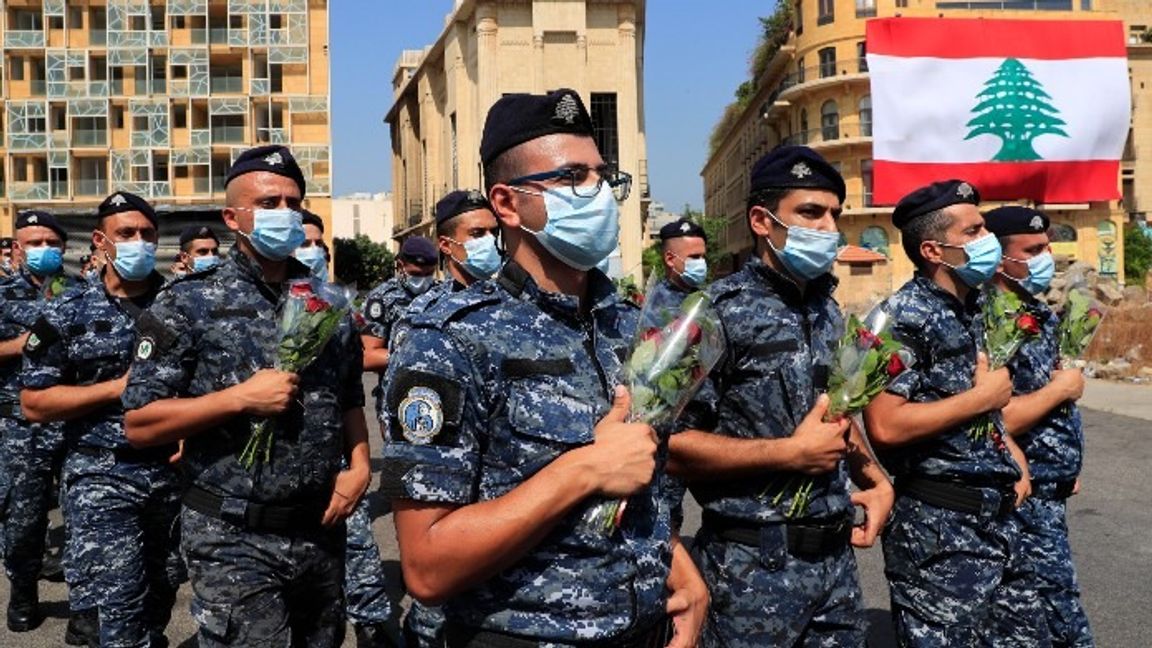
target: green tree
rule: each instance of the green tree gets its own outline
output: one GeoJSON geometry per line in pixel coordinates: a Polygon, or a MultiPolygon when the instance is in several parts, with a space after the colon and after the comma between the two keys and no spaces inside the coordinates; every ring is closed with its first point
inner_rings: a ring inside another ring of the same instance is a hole
{"type": "Polygon", "coordinates": [[[1124,269],[1127,283],[1133,285],[1142,285],[1147,271],[1152,267],[1152,239],[1141,227],[1129,226],[1124,228],[1124,269]]]}
{"type": "Polygon", "coordinates": [[[992,78],[985,82],[983,90],[977,95],[977,104],[971,111],[978,114],[966,124],[970,129],[965,140],[988,133],[1001,139],[1001,148],[992,160],[999,161],[1025,161],[1042,159],[1032,145],[1034,138],[1047,134],[1069,137],[1062,127],[1067,124],[1058,117],[1060,111],[1051,105],[1049,96],[1027,67],[1014,58],[1008,58],[1000,65],[992,78]]]}
{"type": "Polygon", "coordinates": [[[374,242],[365,235],[359,235],[352,239],[342,238],[334,238],[335,268],[336,279],[347,284],[354,284],[361,293],[369,290],[392,276],[394,268],[394,256],[386,245],[374,242]]]}

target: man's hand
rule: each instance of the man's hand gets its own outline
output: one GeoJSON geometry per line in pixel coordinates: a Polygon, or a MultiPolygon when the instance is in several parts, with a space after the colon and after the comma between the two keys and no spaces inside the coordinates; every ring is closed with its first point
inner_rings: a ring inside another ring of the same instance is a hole
{"type": "Polygon", "coordinates": [[[862,507],[865,512],[865,518],[864,525],[852,528],[851,543],[854,547],[863,548],[868,548],[874,545],[876,540],[887,522],[894,503],[894,490],[890,482],[884,481],[869,489],[851,493],[850,498],[853,505],[862,507]]]}
{"type": "Polygon", "coordinates": [[[657,436],[651,426],[641,423],[627,423],[632,398],[625,387],[617,386],[612,407],[594,429],[595,442],[579,450],[587,453],[585,464],[587,469],[591,471],[598,492],[607,497],[627,497],[650,483],[655,472],[655,456],[658,444],[657,436]]]}
{"type": "Polygon", "coordinates": [[[279,415],[288,409],[298,390],[299,378],[297,374],[271,369],[263,369],[258,371],[247,380],[231,388],[235,396],[239,401],[243,413],[255,416],[269,417],[279,415]]]}
{"type": "Polygon", "coordinates": [[[345,519],[352,514],[358,502],[368,487],[371,477],[369,471],[362,469],[348,469],[338,473],[328,507],[323,516],[322,521],[323,526],[332,526],[345,519]]]}
{"type": "Polygon", "coordinates": [[[169,456],[168,461],[169,464],[174,465],[178,464],[182,460],[184,448],[184,440],[180,440],[177,444],[177,449],[175,453],[169,456]]]}
{"type": "Polygon", "coordinates": [[[825,474],[833,470],[844,457],[848,449],[846,434],[850,421],[846,417],[830,423],[822,421],[829,407],[829,397],[825,394],[820,394],[813,408],[797,427],[792,436],[793,457],[790,463],[793,470],[811,475],[825,474]]]}
{"type": "Polygon", "coordinates": [[[1076,401],[1082,396],[1085,386],[1085,381],[1082,370],[1078,368],[1072,369],[1059,369],[1052,372],[1050,383],[1053,387],[1060,390],[1063,395],[1065,401],[1076,401]]]}
{"type": "Polygon", "coordinates": [[[982,351],[977,357],[972,390],[978,390],[981,395],[980,401],[984,408],[981,414],[998,410],[1007,405],[1012,395],[1012,384],[1010,375],[1006,367],[995,370],[989,370],[988,359],[982,351]]]}
{"type": "Polygon", "coordinates": [[[669,596],[666,605],[666,611],[672,620],[674,634],[666,648],[694,648],[697,644],[706,619],[709,602],[709,593],[705,582],[678,538],[673,538],[673,568],[668,580],[669,596]]]}

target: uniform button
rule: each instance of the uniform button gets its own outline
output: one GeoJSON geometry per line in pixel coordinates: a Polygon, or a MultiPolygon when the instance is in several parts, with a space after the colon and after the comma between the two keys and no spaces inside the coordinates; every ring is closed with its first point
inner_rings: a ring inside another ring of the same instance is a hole
{"type": "Polygon", "coordinates": [[[483,288],[483,292],[486,294],[491,294],[495,291],[495,287],[493,285],[489,284],[485,284],[483,288]]]}

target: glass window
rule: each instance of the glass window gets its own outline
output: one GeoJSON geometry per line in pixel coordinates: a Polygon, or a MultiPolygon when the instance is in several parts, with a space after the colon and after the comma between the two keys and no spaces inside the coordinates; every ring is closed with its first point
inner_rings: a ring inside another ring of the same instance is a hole
{"type": "Polygon", "coordinates": [[[856,0],[855,6],[857,18],[872,17],[876,16],[876,5],[875,0],[856,0]]]}
{"type": "Polygon", "coordinates": [[[860,135],[863,137],[872,137],[872,112],[870,95],[864,95],[859,102],[860,135]]]}
{"type": "Polygon", "coordinates": [[[866,45],[865,41],[859,41],[856,46],[857,52],[857,60],[858,72],[863,73],[867,73],[869,70],[866,55],[866,45]]]}
{"type": "Polygon", "coordinates": [[[818,0],[818,17],[817,24],[822,25],[830,23],[834,21],[834,12],[835,0],[818,0]]]}
{"type": "Polygon", "coordinates": [[[594,136],[601,156],[606,162],[619,163],[619,138],[617,112],[617,98],[616,93],[591,93],[590,114],[594,127],[594,136]]]}
{"type": "Polygon", "coordinates": [[[804,58],[800,56],[797,61],[796,84],[804,83],[805,79],[805,65],[804,58]]]}
{"type": "Polygon", "coordinates": [[[871,207],[873,204],[872,200],[873,192],[873,161],[870,159],[866,160],[861,160],[860,165],[861,178],[864,192],[863,197],[863,207],[871,207]]]}
{"type": "Polygon", "coordinates": [[[860,236],[860,247],[889,256],[889,238],[885,229],[878,226],[869,226],[863,230],[860,236]]]}
{"type": "Polygon", "coordinates": [[[807,110],[802,108],[799,114],[799,129],[798,133],[799,137],[799,144],[807,144],[808,140],[808,134],[809,126],[807,110]]]}
{"type": "Polygon", "coordinates": [[[838,107],[835,101],[829,100],[824,103],[821,107],[821,136],[823,140],[834,140],[839,138],[839,120],[838,107]]]}
{"type": "Polygon", "coordinates": [[[828,47],[818,50],[819,62],[819,73],[821,78],[831,77],[836,75],[836,52],[835,47],[828,47]]]}

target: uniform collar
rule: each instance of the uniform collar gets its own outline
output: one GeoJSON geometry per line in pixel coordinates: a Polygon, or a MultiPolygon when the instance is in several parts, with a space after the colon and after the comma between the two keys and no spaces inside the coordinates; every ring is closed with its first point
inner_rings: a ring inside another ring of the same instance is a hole
{"type": "Polygon", "coordinates": [[[832,273],[826,273],[807,283],[803,291],[799,285],[788,276],[764,263],[759,257],[753,256],[746,262],[744,267],[751,276],[767,283],[779,295],[791,303],[800,303],[815,296],[830,296],[838,285],[838,281],[832,273]]]}
{"type": "Polygon", "coordinates": [[[983,303],[983,288],[971,288],[965,300],[961,301],[957,296],[944,289],[929,278],[917,271],[912,280],[921,291],[929,293],[943,302],[959,314],[971,315],[980,310],[983,303]]]}
{"type": "MultiPolygon", "coordinates": [[[[280,300],[280,285],[272,285],[265,281],[262,269],[258,262],[240,250],[238,245],[233,245],[223,266],[227,269],[230,265],[239,279],[252,284],[274,304],[280,300]]],[[[285,278],[285,282],[294,279],[310,277],[310,270],[307,266],[290,256],[286,260],[287,266],[285,278]]]]}
{"type": "MultiPolygon", "coordinates": [[[[543,309],[577,321],[581,320],[580,311],[580,299],[576,296],[550,292],[542,290],[531,276],[514,261],[510,260],[505,263],[495,281],[515,298],[533,301],[543,309]]],[[[596,269],[588,270],[588,289],[591,312],[613,304],[617,294],[614,283],[603,273],[596,269]]]]}

